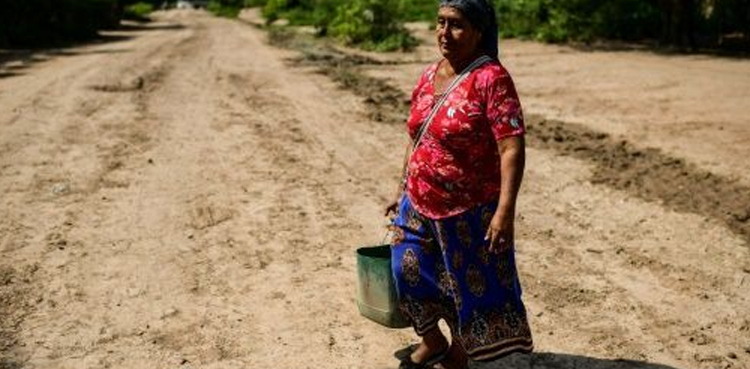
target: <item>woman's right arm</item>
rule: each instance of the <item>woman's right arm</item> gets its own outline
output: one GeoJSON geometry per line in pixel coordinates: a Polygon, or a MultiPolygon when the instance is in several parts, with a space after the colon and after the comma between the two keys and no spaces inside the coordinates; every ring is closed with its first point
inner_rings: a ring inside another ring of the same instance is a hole
{"type": "Polygon", "coordinates": [[[385,215],[388,216],[391,212],[396,213],[397,211],[398,205],[406,185],[406,171],[409,159],[412,149],[412,145],[411,140],[406,146],[401,173],[403,173],[398,183],[398,187],[396,191],[393,199],[387,206],[385,210],[385,215]]]}
{"type": "MultiPolygon", "coordinates": [[[[391,212],[396,213],[398,208],[399,202],[405,190],[407,177],[406,175],[408,164],[413,148],[414,142],[410,139],[406,146],[401,173],[401,177],[399,181],[398,186],[393,199],[386,207],[385,214],[387,217],[391,212]]],[[[410,111],[410,120],[418,101],[423,84],[428,80],[428,72],[432,66],[428,66],[421,74],[413,91],[412,91],[410,103],[411,106],[410,111]]]]}

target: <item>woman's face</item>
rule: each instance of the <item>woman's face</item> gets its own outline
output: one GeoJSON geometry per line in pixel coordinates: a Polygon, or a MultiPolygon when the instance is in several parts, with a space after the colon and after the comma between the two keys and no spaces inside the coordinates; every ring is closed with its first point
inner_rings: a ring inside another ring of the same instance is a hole
{"type": "Polygon", "coordinates": [[[441,53],[446,59],[461,60],[471,57],[477,52],[481,39],[481,34],[458,9],[447,6],[439,7],[436,30],[438,45],[441,53]]]}

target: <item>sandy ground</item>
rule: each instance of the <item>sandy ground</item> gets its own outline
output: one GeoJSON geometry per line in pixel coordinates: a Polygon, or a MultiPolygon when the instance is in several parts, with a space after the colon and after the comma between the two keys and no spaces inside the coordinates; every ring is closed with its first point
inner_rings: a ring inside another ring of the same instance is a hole
{"type": "MultiPolygon", "coordinates": [[[[215,18],[198,11],[158,13],[157,22],[110,34],[106,42],[50,52],[0,53],[0,368],[395,368],[391,352],[416,339],[410,330],[388,330],[358,316],[355,303],[355,247],[380,242],[384,232],[381,208],[393,192],[405,139],[404,126],[369,120],[367,101],[324,75],[289,64],[300,53],[267,45],[265,32],[245,23],[215,18]]],[[[632,191],[594,180],[597,162],[541,144],[529,146],[527,172],[519,206],[518,260],[538,353],[476,366],[482,368],[604,368],[608,369],[750,368],[750,258],[746,234],[709,211],[675,211],[671,203],[635,197],[632,191]]],[[[593,51],[512,41],[503,44],[503,60],[514,75],[528,115],[575,123],[643,149],[658,148],[666,154],[733,182],[741,195],[750,181],[749,62],[703,56],[671,56],[635,51],[593,51]]],[[[436,55],[430,45],[414,53],[376,56],[398,64],[367,67],[366,72],[408,93],[419,72],[436,55]]],[[[716,209],[739,201],[723,197],[716,200],[716,209]]]]}

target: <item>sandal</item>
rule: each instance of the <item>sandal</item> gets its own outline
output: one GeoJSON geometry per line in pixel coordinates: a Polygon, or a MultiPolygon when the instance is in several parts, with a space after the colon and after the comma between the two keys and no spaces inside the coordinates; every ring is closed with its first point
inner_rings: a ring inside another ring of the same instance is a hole
{"type": "Polygon", "coordinates": [[[419,343],[415,343],[406,346],[398,350],[393,353],[394,357],[400,361],[402,361],[409,357],[419,346],[419,343]]]}
{"type": "Polygon", "coordinates": [[[406,347],[393,354],[395,355],[400,353],[402,354],[409,350],[411,350],[402,358],[400,358],[400,362],[399,369],[425,369],[430,368],[441,361],[446,357],[449,350],[450,346],[446,347],[446,349],[439,353],[434,355],[421,363],[417,363],[413,362],[411,358],[411,354],[418,346],[418,344],[414,344],[406,347]]]}

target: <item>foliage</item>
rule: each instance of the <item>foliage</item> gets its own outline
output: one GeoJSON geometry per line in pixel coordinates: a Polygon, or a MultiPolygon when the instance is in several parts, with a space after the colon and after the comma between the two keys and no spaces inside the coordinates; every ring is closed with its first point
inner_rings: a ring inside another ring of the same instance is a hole
{"type": "MultiPolygon", "coordinates": [[[[554,42],[589,41],[600,39],[617,39],[629,41],[655,40],[665,45],[696,48],[703,47],[750,51],[750,0],[490,0],[496,7],[501,37],[522,37],[554,42]]],[[[319,35],[333,36],[355,46],[379,50],[404,49],[413,46],[414,40],[403,27],[403,22],[417,20],[434,21],[438,0],[210,0],[209,10],[221,16],[235,17],[243,6],[263,6],[262,13],[269,23],[281,18],[286,19],[293,25],[310,25],[315,27],[319,35]]],[[[22,47],[49,46],[94,37],[100,29],[117,27],[123,15],[142,17],[150,10],[161,5],[164,0],[0,0],[0,47],[22,47]]]]}
{"type": "MultiPolygon", "coordinates": [[[[269,24],[280,18],[288,20],[291,25],[313,25],[319,28],[324,28],[331,20],[335,12],[336,7],[344,1],[340,0],[266,0],[261,12],[269,24]]],[[[251,0],[258,3],[261,0],[251,0]]]]}
{"type": "Polygon", "coordinates": [[[401,16],[404,21],[425,21],[433,23],[435,22],[438,8],[438,0],[401,0],[399,7],[401,16]]]}
{"type": "Polygon", "coordinates": [[[0,13],[0,47],[28,47],[59,44],[67,42],[94,37],[99,29],[117,27],[122,13],[123,4],[117,0],[5,0],[0,5],[3,9],[0,13]]]}
{"type": "Polygon", "coordinates": [[[415,45],[415,41],[409,34],[400,21],[398,0],[351,0],[345,4],[339,5],[336,9],[335,15],[328,26],[328,33],[333,36],[342,39],[348,44],[359,45],[367,49],[382,51],[411,48],[415,45]]]}
{"type": "Polygon", "coordinates": [[[657,40],[665,45],[688,46],[694,49],[700,47],[722,47],[728,36],[744,40],[744,49],[750,52],[750,0],[684,0],[660,1],[638,0],[494,0],[502,37],[525,37],[554,42],[569,41],[590,41],[596,39],[616,39],[629,41],[648,40],[657,40]]]}
{"type": "MultiPolygon", "coordinates": [[[[368,49],[383,51],[401,49],[408,49],[417,44],[415,40],[402,25],[403,20],[402,11],[405,4],[412,0],[267,0],[263,6],[262,13],[268,23],[272,23],[278,19],[287,19],[291,25],[311,25],[315,27],[319,35],[335,37],[348,44],[368,49]]],[[[256,3],[260,0],[251,0],[256,3]]]]}
{"type": "Polygon", "coordinates": [[[613,38],[629,40],[641,39],[653,35],[658,27],[659,14],[653,2],[637,0],[496,0],[495,3],[498,14],[501,35],[508,37],[529,37],[546,41],[558,42],[572,40],[588,41],[597,38],[613,38]]]}
{"type": "Polygon", "coordinates": [[[289,5],[287,0],[268,0],[264,5],[262,9],[262,14],[264,18],[266,18],[267,22],[270,23],[280,18],[283,13],[292,9],[289,5]]]}
{"type": "Polygon", "coordinates": [[[148,20],[148,15],[154,10],[154,6],[150,3],[143,2],[139,2],[128,6],[124,8],[123,18],[128,19],[132,19],[141,21],[148,20]]]}
{"type": "Polygon", "coordinates": [[[210,0],[207,6],[207,10],[215,15],[222,17],[231,18],[236,18],[244,5],[245,5],[244,0],[210,0]]]}

